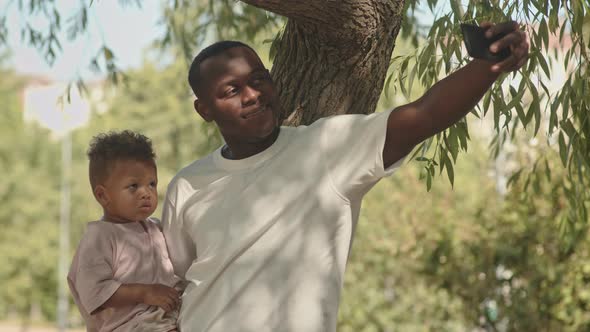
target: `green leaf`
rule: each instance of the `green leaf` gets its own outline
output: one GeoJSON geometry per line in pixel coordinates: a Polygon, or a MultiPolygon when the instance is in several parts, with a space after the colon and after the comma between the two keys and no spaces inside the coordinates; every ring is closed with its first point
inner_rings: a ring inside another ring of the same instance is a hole
{"type": "Polygon", "coordinates": [[[451,154],[454,162],[455,161],[456,161],[458,155],[459,149],[459,142],[458,135],[456,127],[451,127],[449,130],[449,134],[447,138],[447,147],[451,154]]]}
{"type": "Polygon", "coordinates": [[[585,43],[585,46],[590,49],[590,14],[588,11],[585,16],[584,16],[582,28],[582,37],[585,43]]]}
{"type": "Polygon", "coordinates": [[[459,132],[457,136],[460,142],[461,148],[466,152],[468,148],[468,144],[469,134],[467,130],[467,126],[465,122],[460,122],[457,124],[457,128],[459,132]]]}
{"type": "Polygon", "coordinates": [[[484,117],[485,115],[489,109],[491,100],[492,98],[492,93],[493,92],[489,91],[485,94],[483,102],[483,107],[484,113],[483,111],[484,117]]]}
{"type": "Polygon", "coordinates": [[[417,66],[413,66],[408,77],[408,89],[410,93],[412,89],[414,84],[414,79],[416,78],[417,74],[417,66]]]}
{"type": "Polygon", "coordinates": [[[573,124],[570,119],[566,119],[560,122],[563,129],[566,133],[570,139],[576,136],[577,132],[573,124]]]}
{"type": "Polygon", "coordinates": [[[108,47],[104,46],[103,49],[103,54],[106,62],[110,62],[114,59],[114,55],[113,53],[108,47]]]}
{"type": "Polygon", "coordinates": [[[549,35],[546,20],[543,18],[540,23],[539,26],[539,34],[541,37],[546,48],[548,47],[549,43],[549,35]]]}
{"type": "Polygon", "coordinates": [[[549,118],[549,125],[548,132],[550,136],[553,132],[554,128],[556,128],[558,123],[558,118],[557,111],[559,104],[559,100],[560,99],[556,98],[555,99],[551,104],[549,118]]]}
{"type": "Polygon", "coordinates": [[[501,111],[504,107],[502,100],[496,96],[494,96],[493,99],[493,114],[494,124],[494,128],[498,129],[499,127],[499,120],[501,113],[501,111]]]}
{"type": "Polygon", "coordinates": [[[542,81],[538,83],[540,84],[542,88],[545,93],[546,94],[544,95],[549,97],[551,94],[547,86],[546,86],[542,81]]]}
{"type": "Polygon", "coordinates": [[[513,92],[517,95],[513,96],[513,97],[511,101],[506,105],[506,109],[509,110],[513,108],[522,102],[522,96],[524,95],[525,91],[524,89],[519,92],[516,94],[516,91],[515,89],[511,87],[511,89],[515,91],[513,92]]]}
{"type": "Polygon", "coordinates": [[[439,174],[442,174],[445,164],[444,158],[447,158],[447,150],[440,146],[439,159],[440,164],[439,165],[439,174]]]}
{"type": "Polygon", "coordinates": [[[408,80],[406,80],[406,74],[408,65],[410,58],[411,57],[406,57],[402,63],[400,67],[398,75],[399,79],[399,84],[403,95],[408,99],[409,99],[409,94],[406,88],[406,84],[404,83],[408,80]]]}
{"type": "Polygon", "coordinates": [[[541,122],[541,111],[538,103],[534,103],[531,105],[534,105],[534,112],[535,122],[534,135],[536,136],[540,128],[541,122]]]}
{"type": "Polygon", "coordinates": [[[454,172],[453,165],[450,159],[445,154],[445,166],[450,183],[453,188],[454,186],[454,172]]]}
{"type": "Polygon", "coordinates": [[[524,127],[526,127],[526,116],[524,112],[524,110],[521,104],[516,104],[515,107],[519,120],[520,120],[524,127]]]}
{"type": "Polygon", "coordinates": [[[543,54],[539,52],[537,53],[536,54],[536,58],[538,61],[538,62],[546,76],[546,77],[551,78],[550,71],[549,67],[545,58],[543,54]]]}
{"type": "Polygon", "coordinates": [[[568,166],[567,165],[567,161],[568,153],[566,145],[564,136],[562,131],[560,131],[558,136],[559,152],[560,158],[564,167],[568,166]]]}
{"type": "Polygon", "coordinates": [[[390,93],[390,87],[391,81],[393,77],[393,73],[390,73],[387,77],[384,87],[384,90],[387,96],[389,97],[390,93]]]}
{"type": "Polygon", "coordinates": [[[518,181],[523,170],[522,168],[516,172],[510,176],[510,177],[507,182],[507,185],[505,185],[509,188],[510,186],[518,181]]]}
{"type": "Polygon", "coordinates": [[[559,35],[559,39],[560,43],[563,42],[563,38],[565,34],[567,24],[566,26],[566,24],[562,24],[560,30],[559,35]]]}

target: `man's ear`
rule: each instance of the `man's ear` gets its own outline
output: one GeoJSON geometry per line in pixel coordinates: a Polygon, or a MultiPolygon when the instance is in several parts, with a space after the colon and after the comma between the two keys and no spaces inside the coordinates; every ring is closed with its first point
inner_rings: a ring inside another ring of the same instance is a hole
{"type": "Polygon", "coordinates": [[[210,113],[209,108],[198,98],[194,100],[194,106],[195,110],[206,122],[210,122],[213,120],[210,113]]]}
{"type": "Polygon", "coordinates": [[[110,199],[107,192],[105,187],[101,185],[97,185],[94,189],[94,195],[96,199],[101,205],[101,206],[105,207],[109,204],[110,200],[110,199]]]}

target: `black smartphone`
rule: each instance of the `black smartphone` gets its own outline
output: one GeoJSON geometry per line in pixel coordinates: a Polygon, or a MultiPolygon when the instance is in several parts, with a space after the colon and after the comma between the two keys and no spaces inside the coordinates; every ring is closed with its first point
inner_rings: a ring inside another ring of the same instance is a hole
{"type": "Polygon", "coordinates": [[[486,29],[475,25],[462,23],[461,28],[465,45],[470,56],[474,58],[487,60],[494,62],[499,62],[509,57],[511,53],[509,48],[505,48],[496,53],[490,51],[489,48],[491,44],[505,36],[505,33],[498,34],[490,38],[485,37],[485,33],[486,29]]]}

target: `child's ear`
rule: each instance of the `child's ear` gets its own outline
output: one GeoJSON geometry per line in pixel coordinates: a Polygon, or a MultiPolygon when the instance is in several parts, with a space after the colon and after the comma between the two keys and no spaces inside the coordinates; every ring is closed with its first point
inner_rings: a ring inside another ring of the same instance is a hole
{"type": "Polygon", "coordinates": [[[105,187],[101,185],[97,185],[94,190],[94,195],[96,199],[101,205],[101,206],[105,207],[109,204],[110,200],[110,199],[107,192],[105,187]]]}
{"type": "Polygon", "coordinates": [[[205,104],[199,99],[198,98],[194,100],[194,107],[196,111],[206,122],[210,122],[213,120],[210,113],[209,108],[207,108],[205,104]]]}

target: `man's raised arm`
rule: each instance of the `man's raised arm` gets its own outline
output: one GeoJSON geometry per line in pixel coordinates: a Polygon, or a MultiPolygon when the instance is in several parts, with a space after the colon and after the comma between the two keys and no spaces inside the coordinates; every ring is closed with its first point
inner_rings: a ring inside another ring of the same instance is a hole
{"type": "Polygon", "coordinates": [[[502,62],[494,63],[482,60],[475,60],[438,82],[419,99],[409,104],[401,106],[391,112],[388,120],[386,140],[383,154],[384,166],[387,168],[406,155],[419,143],[425,139],[449,127],[463,117],[475,106],[501,73],[517,70],[525,64],[528,57],[529,42],[526,33],[519,29],[517,22],[508,22],[496,25],[484,22],[481,26],[487,28],[486,35],[490,37],[499,33],[506,33],[506,36],[491,45],[490,50],[495,53],[507,47],[511,49],[511,55],[502,62]]]}

